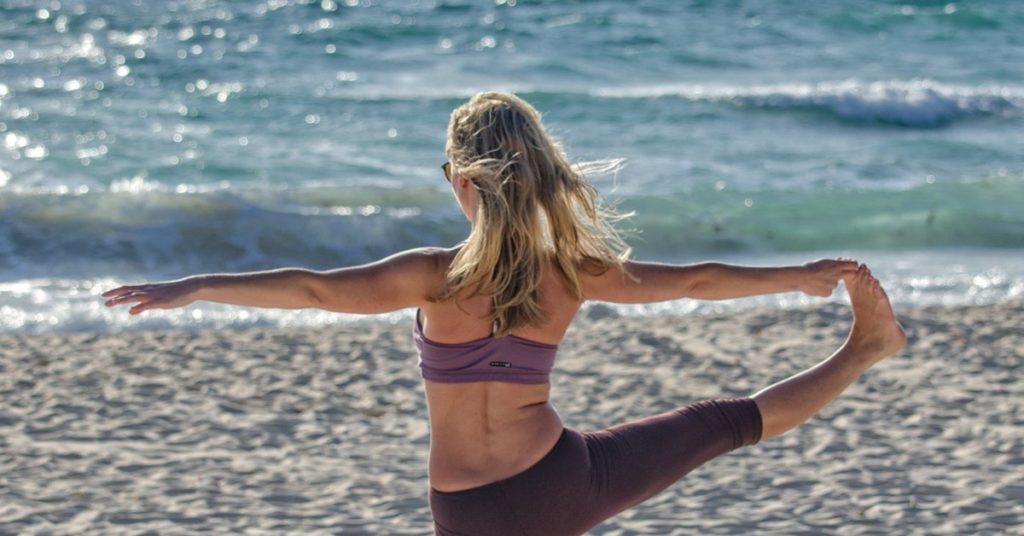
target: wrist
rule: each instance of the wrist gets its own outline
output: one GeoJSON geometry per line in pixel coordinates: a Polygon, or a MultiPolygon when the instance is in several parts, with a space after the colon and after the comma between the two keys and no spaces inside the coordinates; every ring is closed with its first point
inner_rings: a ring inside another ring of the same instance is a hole
{"type": "Polygon", "coordinates": [[[802,266],[789,266],[783,269],[784,279],[784,288],[786,292],[797,291],[802,291],[804,281],[806,277],[807,273],[806,267],[802,266]]]}

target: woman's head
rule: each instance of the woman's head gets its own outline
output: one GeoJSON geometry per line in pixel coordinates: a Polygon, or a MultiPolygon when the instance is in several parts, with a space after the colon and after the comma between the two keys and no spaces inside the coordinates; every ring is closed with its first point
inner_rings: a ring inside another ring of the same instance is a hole
{"type": "Polygon", "coordinates": [[[489,92],[478,94],[453,111],[448,128],[446,152],[452,167],[455,190],[474,227],[448,271],[447,289],[441,299],[455,298],[467,289],[494,296],[494,322],[500,334],[528,323],[540,323],[544,318],[537,301],[538,273],[553,255],[571,290],[578,296],[582,295],[578,273],[581,266],[595,266],[602,270],[626,258],[628,249],[607,221],[618,215],[599,206],[597,192],[583,177],[584,171],[609,171],[615,169],[615,163],[570,164],[561,146],[544,130],[540,114],[527,102],[512,94],[489,92]]]}
{"type": "Polygon", "coordinates": [[[445,152],[457,171],[480,187],[501,186],[501,182],[529,170],[522,169],[527,162],[550,173],[558,162],[564,164],[560,148],[544,130],[539,113],[529,104],[515,95],[504,93],[489,92],[478,94],[452,112],[449,124],[445,152]]]}

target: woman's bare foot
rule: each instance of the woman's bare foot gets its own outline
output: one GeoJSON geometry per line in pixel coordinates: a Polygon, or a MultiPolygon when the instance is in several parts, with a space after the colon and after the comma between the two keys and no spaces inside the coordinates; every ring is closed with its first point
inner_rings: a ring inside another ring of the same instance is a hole
{"type": "Polygon", "coordinates": [[[879,361],[895,353],[905,344],[906,335],[895,317],[885,292],[866,267],[862,266],[855,272],[843,278],[850,296],[854,315],[854,323],[850,334],[844,345],[829,357],[816,365],[770,386],[753,395],[762,416],[763,438],[773,437],[793,428],[806,421],[830,403],[869,368],[879,361]]]}
{"type": "Polygon", "coordinates": [[[861,265],[857,272],[848,276],[844,279],[852,304],[854,319],[853,327],[845,345],[846,349],[853,350],[855,355],[860,355],[869,360],[872,364],[894,354],[902,348],[906,341],[906,336],[902,327],[896,319],[886,294],[877,280],[871,275],[870,271],[865,265],[861,265]]]}

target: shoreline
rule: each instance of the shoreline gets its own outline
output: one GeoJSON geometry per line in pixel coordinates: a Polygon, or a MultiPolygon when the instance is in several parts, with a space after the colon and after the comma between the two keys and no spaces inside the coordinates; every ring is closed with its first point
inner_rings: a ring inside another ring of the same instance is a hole
{"type": "MultiPolygon", "coordinates": [[[[0,336],[0,390],[6,403],[0,410],[0,473],[8,476],[0,497],[0,533],[51,530],[59,533],[299,531],[314,534],[424,534],[431,528],[426,501],[428,426],[409,322],[292,328],[242,328],[0,336]]],[[[870,371],[815,419],[790,433],[712,461],[656,497],[594,529],[591,534],[786,532],[912,533],[945,534],[1005,531],[1024,522],[1024,489],[1010,468],[1024,466],[1024,388],[1017,372],[1024,363],[1024,299],[992,305],[904,309],[897,313],[908,334],[907,348],[870,371]]],[[[746,395],[824,358],[841,343],[849,328],[849,307],[827,303],[814,308],[750,310],[708,315],[632,317],[580,313],[563,342],[552,380],[552,401],[566,425],[586,432],[707,398],[746,395]]]]}
{"type": "MultiPolygon", "coordinates": [[[[148,280],[173,279],[191,272],[160,275],[156,273],[69,279],[41,276],[31,279],[15,279],[0,283],[0,299],[6,306],[0,320],[0,335],[33,334],[113,333],[184,328],[197,331],[228,328],[317,328],[349,323],[361,325],[383,321],[399,323],[412,320],[411,310],[370,317],[326,312],[313,309],[287,310],[244,308],[201,302],[186,308],[131,317],[123,310],[106,308],[99,294],[107,289],[148,280]]],[[[867,264],[884,285],[898,313],[936,305],[946,307],[989,305],[1024,299],[1024,250],[997,250],[980,248],[947,248],[934,250],[900,251],[869,251],[843,250],[745,254],[723,252],[692,257],[645,259],[663,262],[684,263],[708,260],[751,266],[778,266],[797,265],[817,258],[854,257],[867,264]]],[[[812,309],[828,303],[844,304],[845,292],[840,290],[827,299],[789,293],[721,301],[678,300],[644,305],[597,305],[614,310],[621,316],[732,314],[753,309],[812,309]]]]}

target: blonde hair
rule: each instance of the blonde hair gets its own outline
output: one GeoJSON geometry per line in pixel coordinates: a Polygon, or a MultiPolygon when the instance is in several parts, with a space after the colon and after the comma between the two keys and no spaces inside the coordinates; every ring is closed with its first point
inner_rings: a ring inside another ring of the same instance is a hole
{"type": "Polygon", "coordinates": [[[631,252],[611,223],[628,216],[600,204],[597,190],[585,179],[585,174],[618,170],[618,161],[592,162],[570,165],[560,144],[545,131],[539,113],[523,99],[508,93],[487,92],[478,94],[452,112],[445,151],[458,174],[472,182],[480,194],[472,231],[449,266],[438,302],[460,298],[463,294],[492,296],[493,307],[490,317],[498,336],[523,325],[542,325],[545,317],[538,300],[541,269],[552,255],[569,290],[578,299],[582,299],[581,270],[597,275],[623,263],[631,252]]]}

